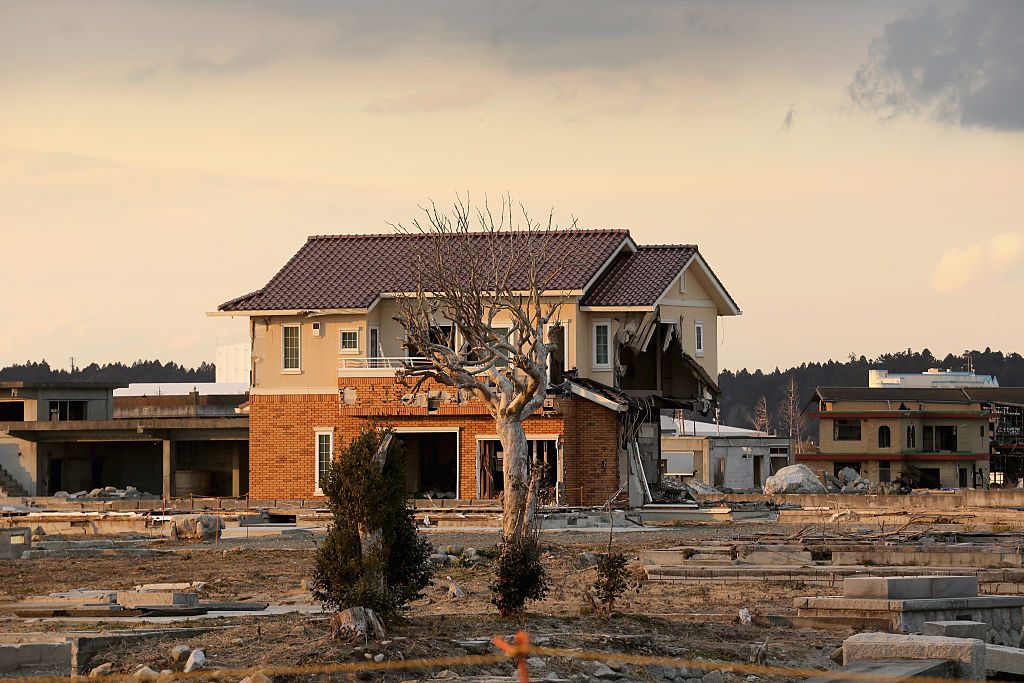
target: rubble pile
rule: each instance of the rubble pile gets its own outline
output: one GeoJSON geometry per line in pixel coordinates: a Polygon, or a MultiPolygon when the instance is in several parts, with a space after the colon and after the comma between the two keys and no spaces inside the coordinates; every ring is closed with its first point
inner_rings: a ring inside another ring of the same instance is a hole
{"type": "Polygon", "coordinates": [[[154,500],[159,499],[159,496],[146,492],[139,491],[135,486],[128,485],[123,490],[113,486],[98,487],[88,491],[83,490],[78,492],[70,493],[66,491],[58,491],[52,497],[72,500],[109,499],[141,499],[154,500]]]}

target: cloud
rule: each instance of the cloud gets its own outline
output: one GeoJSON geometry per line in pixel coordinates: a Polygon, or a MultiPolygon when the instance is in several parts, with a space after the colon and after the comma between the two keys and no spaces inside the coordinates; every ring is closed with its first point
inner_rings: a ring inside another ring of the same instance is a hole
{"type": "Polygon", "coordinates": [[[933,274],[932,285],[937,292],[948,292],[959,289],[980,279],[989,278],[1005,273],[1019,263],[1019,258],[1024,251],[1024,238],[1019,233],[1009,232],[994,236],[986,243],[980,243],[965,247],[953,247],[942,254],[933,274]]]}
{"type": "Polygon", "coordinates": [[[428,92],[416,93],[393,99],[389,98],[374,100],[364,110],[370,113],[385,115],[402,115],[467,108],[485,101],[490,95],[489,91],[475,86],[467,86],[456,92],[428,92]]]}
{"type": "Polygon", "coordinates": [[[124,74],[124,79],[130,83],[135,83],[150,79],[156,75],[159,71],[160,67],[156,65],[149,65],[128,72],[124,74]]]}
{"type": "Polygon", "coordinates": [[[1024,250],[1024,238],[1018,233],[1008,232],[996,236],[990,241],[987,251],[991,266],[998,272],[1004,272],[1019,263],[1020,256],[1024,250]]]}
{"type": "Polygon", "coordinates": [[[217,60],[192,54],[187,54],[180,59],[178,65],[179,70],[186,73],[235,74],[243,73],[272,64],[282,56],[283,51],[270,45],[265,41],[246,48],[223,60],[217,60]]]}
{"type": "Polygon", "coordinates": [[[856,73],[848,89],[851,98],[858,106],[877,112],[884,118],[923,113],[944,124],[1012,131],[1024,130],[1024,20],[1024,3],[1017,0],[974,0],[955,4],[932,5],[889,23],[881,36],[872,41],[867,58],[856,73]]]}

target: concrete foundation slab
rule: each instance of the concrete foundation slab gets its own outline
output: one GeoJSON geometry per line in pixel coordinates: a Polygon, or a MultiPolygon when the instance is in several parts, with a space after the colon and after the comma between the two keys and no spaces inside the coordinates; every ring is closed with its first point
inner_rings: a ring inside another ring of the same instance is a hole
{"type": "Polygon", "coordinates": [[[988,644],[986,648],[985,665],[987,670],[1003,674],[1024,675],[1024,650],[1005,646],[988,644]]]}
{"type": "Polygon", "coordinates": [[[924,635],[942,636],[964,638],[974,638],[984,641],[986,638],[988,627],[985,623],[974,621],[945,621],[925,622],[923,631],[924,635]]]}
{"type": "Polygon", "coordinates": [[[859,660],[900,659],[906,660],[933,659],[948,660],[956,662],[958,677],[969,680],[984,680],[986,667],[986,647],[984,642],[974,639],[879,633],[863,633],[852,636],[843,642],[844,666],[859,660]]]}
{"type": "Polygon", "coordinates": [[[198,607],[199,603],[198,594],[194,593],[185,593],[170,591],[118,591],[117,596],[117,604],[130,609],[135,607],[152,606],[198,607]]]}

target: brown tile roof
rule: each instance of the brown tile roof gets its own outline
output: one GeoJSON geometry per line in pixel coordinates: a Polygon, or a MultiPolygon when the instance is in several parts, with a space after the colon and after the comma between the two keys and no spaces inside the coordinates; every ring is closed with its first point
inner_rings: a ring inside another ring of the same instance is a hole
{"type": "MultiPolygon", "coordinates": [[[[362,235],[311,236],[299,250],[263,288],[221,304],[217,309],[225,311],[284,310],[351,308],[367,308],[382,293],[414,290],[413,275],[407,264],[427,245],[427,238],[418,235],[396,234],[362,235]]],[[[561,233],[554,239],[553,250],[571,255],[566,266],[548,286],[553,290],[582,289],[598,274],[601,268],[629,236],[628,230],[585,230],[561,233]]],[[[520,281],[525,289],[526,270],[513,271],[513,282],[520,281]]],[[[476,234],[480,248],[485,247],[486,235],[476,234]]]]}
{"type": "Polygon", "coordinates": [[[652,246],[640,246],[636,252],[619,258],[597,284],[581,301],[582,305],[593,306],[651,306],[657,301],[697,251],[696,245],[656,245],[652,246]]]}

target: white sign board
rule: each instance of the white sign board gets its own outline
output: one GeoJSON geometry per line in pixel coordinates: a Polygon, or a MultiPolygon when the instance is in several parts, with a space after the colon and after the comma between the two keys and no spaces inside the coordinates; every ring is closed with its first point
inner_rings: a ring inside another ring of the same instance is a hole
{"type": "Polygon", "coordinates": [[[662,458],[665,463],[665,474],[673,476],[690,476],[694,474],[694,451],[676,452],[662,451],[662,458]]]}

